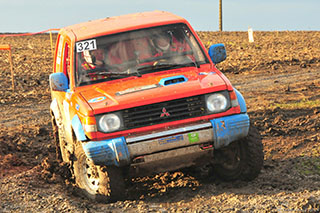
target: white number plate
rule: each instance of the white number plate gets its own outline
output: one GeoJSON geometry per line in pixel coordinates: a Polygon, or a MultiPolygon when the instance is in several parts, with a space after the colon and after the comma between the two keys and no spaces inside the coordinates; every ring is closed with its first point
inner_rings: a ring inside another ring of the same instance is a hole
{"type": "Polygon", "coordinates": [[[96,40],[97,39],[91,39],[93,40],[89,40],[78,42],[77,41],[76,46],[77,52],[82,52],[86,50],[95,50],[97,49],[96,40]]]}

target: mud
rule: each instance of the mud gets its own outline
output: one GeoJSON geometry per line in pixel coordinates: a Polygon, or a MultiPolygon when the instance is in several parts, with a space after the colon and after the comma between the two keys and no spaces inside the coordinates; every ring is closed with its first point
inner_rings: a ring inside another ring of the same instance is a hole
{"type": "Polygon", "coordinates": [[[272,211],[299,211],[320,212],[320,36],[320,32],[300,32],[255,32],[255,43],[249,43],[246,32],[197,32],[207,48],[211,43],[225,43],[229,59],[217,66],[245,97],[251,120],[261,133],[263,139],[265,158],[264,166],[258,178],[250,182],[224,182],[207,170],[196,168],[160,174],[153,176],[134,179],[128,182],[128,200],[107,204],[99,204],[91,202],[80,196],[75,187],[67,166],[56,161],[49,113],[50,95],[48,84],[48,77],[52,70],[52,56],[49,34],[32,36],[0,38],[0,44],[10,44],[13,49],[14,75],[16,90],[12,91],[8,54],[5,50],[0,52],[0,172],[0,212],[36,212],[41,211],[86,212],[207,212],[226,211],[230,212],[247,211],[267,212],[272,211]]]}

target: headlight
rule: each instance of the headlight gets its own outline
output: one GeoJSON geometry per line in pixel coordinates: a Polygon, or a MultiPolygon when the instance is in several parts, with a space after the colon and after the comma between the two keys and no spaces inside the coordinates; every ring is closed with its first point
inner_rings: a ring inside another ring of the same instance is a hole
{"type": "Polygon", "coordinates": [[[113,114],[108,114],[101,116],[98,122],[99,130],[103,131],[104,132],[112,132],[120,129],[122,125],[122,123],[119,115],[117,114],[115,114],[111,113],[113,114]]]}
{"type": "Polygon", "coordinates": [[[229,104],[228,105],[228,100],[225,95],[224,95],[220,93],[214,93],[216,94],[212,94],[208,96],[207,95],[206,101],[207,109],[212,113],[216,113],[221,112],[226,110],[229,104]]]}

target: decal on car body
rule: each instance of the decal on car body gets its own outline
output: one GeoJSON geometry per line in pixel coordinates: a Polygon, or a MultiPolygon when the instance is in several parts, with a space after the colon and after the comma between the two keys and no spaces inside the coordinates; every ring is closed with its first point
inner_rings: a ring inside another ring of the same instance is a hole
{"type": "Polygon", "coordinates": [[[216,74],[216,72],[200,72],[199,75],[209,75],[216,74]]]}
{"type": "Polygon", "coordinates": [[[123,91],[120,91],[116,93],[117,96],[127,94],[136,92],[146,90],[156,88],[160,86],[157,84],[151,84],[153,85],[148,85],[135,87],[127,89],[123,91]]]}
{"type": "Polygon", "coordinates": [[[88,102],[91,103],[95,103],[100,102],[106,99],[106,97],[104,96],[99,96],[101,97],[97,97],[89,100],[88,102]]]}
{"type": "Polygon", "coordinates": [[[97,49],[96,40],[97,39],[91,39],[93,40],[89,40],[78,42],[76,44],[76,49],[78,53],[80,52],[92,50],[96,50],[97,49]]]}
{"type": "Polygon", "coordinates": [[[191,143],[195,143],[199,141],[199,134],[197,133],[189,133],[188,136],[190,144],[191,143]]]}
{"type": "Polygon", "coordinates": [[[171,143],[181,141],[184,139],[183,135],[175,135],[177,136],[172,136],[160,139],[158,141],[159,144],[162,145],[169,143],[171,143]]]}

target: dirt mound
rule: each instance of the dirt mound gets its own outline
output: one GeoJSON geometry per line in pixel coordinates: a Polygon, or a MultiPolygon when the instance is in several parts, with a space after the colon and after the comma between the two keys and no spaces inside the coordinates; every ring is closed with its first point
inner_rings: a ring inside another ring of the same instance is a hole
{"type": "Polygon", "coordinates": [[[39,126],[31,126],[21,125],[14,128],[1,128],[0,135],[0,170],[3,177],[9,174],[5,170],[19,170],[19,166],[23,170],[27,168],[31,168],[39,164],[43,158],[56,149],[54,147],[50,142],[52,139],[50,133],[47,128],[39,126]]]}

